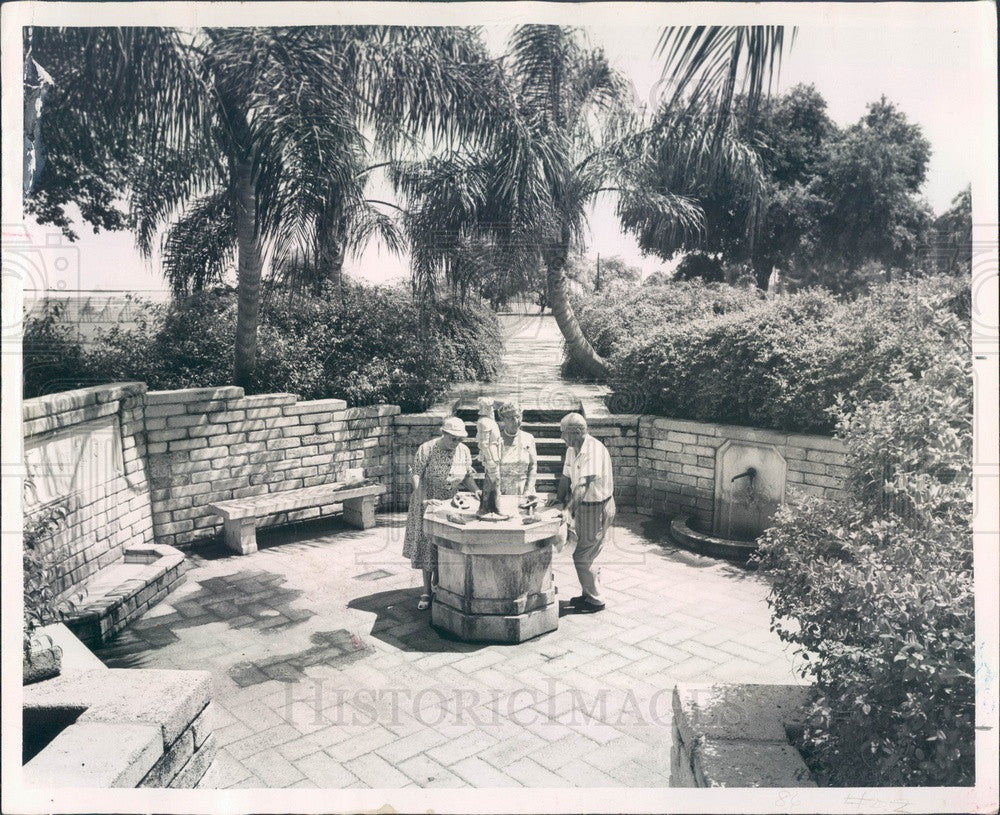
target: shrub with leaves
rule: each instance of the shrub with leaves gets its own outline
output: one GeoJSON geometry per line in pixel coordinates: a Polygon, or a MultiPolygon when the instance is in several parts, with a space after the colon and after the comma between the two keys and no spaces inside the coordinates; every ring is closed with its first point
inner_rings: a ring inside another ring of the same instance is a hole
{"type": "MultiPolygon", "coordinates": [[[[40,508],[25,518],[22,547],[24,603],[23,649],[25,657],[29,660],[38,628],[61,619],[63,607],[59,602],[55,589],[58,572],[52,553],[46,545],[61,525],[67,514],[65,503],[57,502],[40,508]]],[[[25,487],[30,490],[30,481],[25,487]]]]}
{"type": "Polygon", "coordinates": [[[693,308],[687,313],[664,308],[643,314],[640,326],[630,324],[612,345],[610,359],[616,385],[642,395],[640,411],[678,418],[801,432],[829,433],[834,423],[830,410],[842,397],[847,405],[888,397],[891,383],[927,369],[946,329],[938,318],[953,317],[967,308],[954,280],[936,278],[888,284],[856,300],[839,300],[824,290],[809,290],[768,300],[734,301],[734,307],[693,308]]]}
{"type": "Polygon", "coordinates": [[[806,675],[816,683],[802,744],[821,782],[834,785],[964,785],[974,783],[974,604],[971,524],[972,504],[972,388],[968,322],[945,310],[936,312],[938,343],[920,348],[924,366],[917,374],[900,367],[884,398],[869,396],[853,406],[839,402],[837,432],[845,441],[853,471],[850,500],[839,502],[811,497],[790,500],[760,540],[758,563],[772,578],[773,626],[783,640],[796,644],[807,659],[806,675]]]}
{"type": "MultiPolygon", "coordinates": [[[[317,297],[275,290],[262,309],[257,364],[250,393],[293,392],[305,399],[344,398],[352,405],[394,403],[406,410],[423,410],[454,381],[492,378],[499,370],[503,343],[494,312],[478,304],[446,301],[420,306],[404,288],[349,286],[328,288],[317,297]]],[[[165,308],[149,305],[131,326],[109,329],[83,348],[58,322],[58,314],[28,324],[25,348],[25,396],[37,396],[52,378],[55,363],[62,391],[83,384],[133,379],[147,382],[151,390],[228,385],[232,376],[236,310],[235,294],[225,291],[205,292],[176,300],[165,308]],[[62,365],[52,348],[75,361],[72,367],[62,365]],[[36,348],[44,352],[35,365],[36,348]]]]}
{"type": "MultiPolygon", "coordinates": [[[[630,348],[646,339],[651,331],[666,325],[685,323],[705,316],[722,315],[743,311],[760,303],[764,297],[757,289],[694,281],[676,281],[667,279],[660,285],[645,285],[640,288],[577,296],[574,300],[574,309],[584,333],[599,354],[605,357],[620,357],[630,348]]],[[[563,372],[571,376],[576,374],[568,355],[564,355],[563,372]]]]}

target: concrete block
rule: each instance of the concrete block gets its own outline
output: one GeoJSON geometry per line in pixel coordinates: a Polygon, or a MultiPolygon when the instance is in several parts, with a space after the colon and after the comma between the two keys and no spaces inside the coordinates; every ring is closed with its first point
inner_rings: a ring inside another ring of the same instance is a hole
{"type": "Polygon", "coordinates": [[[282,414],[281,408],[271,407],[269,408],[253,408],[247,409],[246,414],[247,420],[260,421],[265,421],[276,418],[280,418],[282,414]]]}
{"type": "Polygon", "coordinates": [[[150,391],[146,393],[147,405],[154,405],[171,404],[180,402],[186,404],[195,402],[216,400],[241,398],[244,394],[243,388],[235,386],[223,386],[219,387],[194,388],[171,390],[150,391]]]}
{"type": "Polygon", "coordinates": [[[188,413],[184,415],[167,417],[166,422],[168,428],[192,428],[198,426],[212,426],[205,414],[201,413],[188,413]]]}
{"type": "Polygon", "coordinates": [[[192,723],[191,727],[194,739],[194,745],[196,749],[200,748],[206,739],[211,735],[214,728],[214,709],[211,701],[201,712],[192,723]]]}
{"type": "Polygon", "coordinates": [[[196,787],[209,768],[217,753],[217,744],[214,733],[210,733],[204,743],[199,747],[180,771],[169,784],[170,788],[190,789],[196,787]]]}
{"type": "Polygon", "coordinates": [[[294,404],[282,406],[282,411],[285,416],[295,416],[307,414],[328,414],[346,410],[347,406],[346,401],[340,399],[330,398],[331,399],[300,401],[294,404]]]}
{"type": "Polygon", "coordinates": [[[181,428],[170,428],[161,430],[151,430],[147,432],[147,439],[149,443],[167,442],[187,438],[187,433],[185,429],[181,428]]]}
{"type": "Polygon", "coordinates": [[[193,732],[188,727],[164,753],[139,784],[140,787],[149,787],[160,788],[168,786],[169,782],[176,776],[194,754],[193,732]]]}
{"type": "Polygon", "coordinates": [[[844,453],[845,449],[842,441],[836,438],[816,435],[792,434],[787,436],[787,444],[814,450],[825,450],[833,452],[844,453]]]}
{"type": "Polygon", "coordinates": [[[107,669],[100,669],[56,678],[47,682],[24,687],[24,705],[26,709],[47,707],[86,708],[77,722],[97,722],[113,724],[130,723],[147,724],[157,726],[161,732],[160,751],[177,739],[209,702],[211,693],[211,677],[207,671],[107,669]]]}
{"type": "Polygon", "coordinates": [[[135,788],[163,754],[162,730],[154,724],[132,723],[78,722],[66,729],[24,767],[24,781],[28,787],[135,788]]]}
{"type": "Polygon", "coordinates": [[[692,767],[696,785],[703,788],[773,788],[816,787],[800,754],[790,743],[764,743],[707,739],[694,745],[692,752],[692,767]]]}
{"type": "Polygon", "coordinates": [[[248,409],[253,409],[292,406],[298,402],[299,398],[298,394],[288,393],[272,393],[247,396],[242,400],[241,407],[248,409]]]}
{"type": "Polygon", "coordinates": [[[165,418],[182,415],[187,412],[184,403],[161,403],[147,406],[145,413],[147,419],[156,418],[165,418]]]}

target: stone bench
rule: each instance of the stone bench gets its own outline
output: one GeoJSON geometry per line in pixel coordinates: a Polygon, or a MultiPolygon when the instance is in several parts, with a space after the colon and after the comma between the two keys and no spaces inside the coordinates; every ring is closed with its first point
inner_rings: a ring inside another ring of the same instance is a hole
{"type": "Polygon", "coordinates": [[[240,554],[250,554],[257,551],[256,530],[258,518],[279,513],[338,504],[343,504],[343,518],[347,523],[362,529],[367,529],[375,526],[375,507],[378,497],[386,492],[384,486],[377,484],[353,486],[336,483],[212,503],[208,509],[224,518],[224,533],[227,546],[240,554]]]}
{"type": "Polygon", "coordinates": [[[126,547],[123,560],[102,570],[86,586],[86,592],[82,603],[66,614],[66,624],[75,635],[88,645],[96,646],[104,643],[159,602],[183,580],[186,556],[179,550],[166,544],[132,544],[126,547]]]}

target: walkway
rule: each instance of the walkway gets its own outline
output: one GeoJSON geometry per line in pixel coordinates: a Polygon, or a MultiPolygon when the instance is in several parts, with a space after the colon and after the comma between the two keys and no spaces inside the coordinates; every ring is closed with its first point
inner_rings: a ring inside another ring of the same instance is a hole
{"type": "MultiPolygon", "coordinates": [[[[109,666],[207,669],[213,674],[218,756],[202,783],[203,787],[317,787],[340,788],[460,787],[666,787],[670,780],[672,733],[671,690],[679,681],[795,682],[791,655],[770,631],[765,582],[758,575],[669,546],[663,523],[623,512],[602,561],[609,608],[598,615],[563,615],[558,630],[519,646],[477,645],[446,639],[429,627],[427,613],[416,611],[420,578],[400,556],[404,516],[380,514],[377,528],[361,532],[336,521],[261,535],[261,552],[235,557],[216,544],[194,551],[185,584],[98,654],[109,666]]],[[[555,579],[563,598],[578,589],[569,552],[556,555],[555,579]]]]}
{"type": "Polygon", "coordinates": [[[500,399],[516,399],[525,410],[556,410],[567,411],[583,409],[589,416],[606,413],[602,397],[609,391],[606,386],[564,380],[560,372],[563,355],[563,338],[552,314],[506,314],[499,317],[504,342],[503,369],[497,381],[492,383],[464,383],[455,386],[434,406],[434,410],[453,410],[456,404],[473,408],[476,395],[488,395],[500,399]]]}

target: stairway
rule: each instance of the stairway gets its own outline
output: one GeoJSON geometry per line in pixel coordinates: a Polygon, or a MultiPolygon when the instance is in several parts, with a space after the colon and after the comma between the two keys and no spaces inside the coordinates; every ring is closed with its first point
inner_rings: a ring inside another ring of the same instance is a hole
{"type": "MultiPolygon", "coordinates": [[[[560,420],[569,410],[524,409],[521,429],[534,437],[538,456],[536,486],[536,492],[540,494],[555,493],[562,470],[566,447],[560,436],[560,420]]],[[[478,453],[477,445],[475,440],[478,415],[475,405],[463,402],[455,410],[455,414],[465,422],[469,438],[464,441],[472,452],[474,460],[478,453]]],[[[476,481],[481,485],[483,477],[481,464],[476,461],[476,481]]]]}

